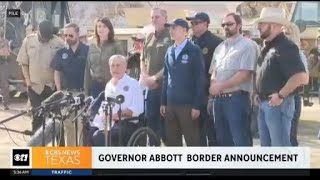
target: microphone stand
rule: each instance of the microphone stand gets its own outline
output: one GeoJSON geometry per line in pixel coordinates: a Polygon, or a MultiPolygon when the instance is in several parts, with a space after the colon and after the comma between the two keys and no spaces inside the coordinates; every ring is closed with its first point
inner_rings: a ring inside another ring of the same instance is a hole
{"type": "MultiPolygon", "coordinates": [[[[79,145],[78,138],[78,117],[75,121],[75,135],[76,147],[80,146],[79,145]]],[[[78,106],[75,106],[74,109],[75,116],[78,116],[78,106]]]]}
{"type": "MultiPolygon", "coordinates": [[[[56,119],[59,119],[59,117],[58,117],[56,112],[53,112],[56,110],[52,109],[50,111],[49,118],[52,118],[53,123],[52,136],[52,147],[55,147],[56,142],[55,142],[57,137],[56,132],[56,119]]],[[[57,142],[58,147],[60,144],[60,142],[57,142]]],[[[43,136],[44,138],[44,134],[43,132],[43,136]]]]}
{"type": "MultiPolygon", "coordinates": [[[[37,112],[42,111],[46,108],[50,106],[56,105],[58,103],[62,101],[63,100],[59,100],[43,105],[41,105],[35,108],[31,108],[31,109],[26,111],[24,110],[22,111],[18,114],[11,117],[5,119],[1,121],[0,120],[0,125],[9,121],[16,118],[28,113],[31,111],[32,112],[37,112]]],[[[41,114],[40,112],[39,114],[41,114]]]]}
{"type": "Polygon", "coordinates": [[[5,119],[0,122],[0,125],[5,123],[11,120],[21,116],[28,113],[28,111],[23,111],[18,114],[11,117],[5,119]]]}
{"type": "Polygon", "coordinates": [[[42,120],[43,118],[42,125],[43,126],[42,133],[43,134],[42,141],[42,146],[45,147],[45,127],[46,125],[45,120],[46,122],[44,112],[44,108],[41,108],[39,114],[39,118],[40,116],[42,120]]]}
{"type": "MultiPolygon", "coordinates": [[[[55,136],[56,138],[55,133],[55,114],[50,113],[52,114],[51,115],[53,122],[52,137],[52,147],[55,147],[55,136]]],[[[44,138],[44,135],[43,136],[44,138]]]]}
{"type": "Polygon", "coordinates": [[[105,146],[111,146],[111,132],[112,124],[112,120],[113,116],[112,118],[113,112],[112,113],[113,104],[111,102],[107,102],[105,109],[105,115],[106,119],[105,124],[105,146]]]}
{"type": "Polygon", "coordinates": [[[119,135],[118,133],[119,142],[119,146],[122,146],[122,127],[120,126],[121,120],[121,116],[122,112],[121,108],[121,104],[119,104],[119,108],[118,113],[119,123],[118,121],[119,125],[119,131],[118,129],[119,133],[118,131],[119,135]]]}
{"type": "Polygon", "coordinates": [[[85,138],[88,132],[87,133],[87,128],[89,128],[89,124],[88,124],[86,115],[82,115],[88,110],[89,105],[85,105],[83,109],[78,113],[79,108],[77,108],[75,112],[75,116],[72,120],[72,122],[75,122],[75,126],[76,142],[76,146],[78,146],[78,138],[77,140],[78,134],[78,119],[81,115],[82,117],[82,121],[81,121],[83,125],[82,131],[83,137],[83,145],[86,145],[87,144],[87,140],[85,138]]]}
{"type": "Polygon", "coordinates": [[[85,114],[82,113],[88,111],[88,108],[90,104],[86,104],[79,114],[82,116],[82,121],[81,121],[83,125],[82,132],[83,137],[82,142],[83,142],[83,146],[87,146],[91,145],[88,143],[90,143],[88,135],[89,130],[90,126],[90,123],[88,121],[88,116],[89,115],[85,114]]]}

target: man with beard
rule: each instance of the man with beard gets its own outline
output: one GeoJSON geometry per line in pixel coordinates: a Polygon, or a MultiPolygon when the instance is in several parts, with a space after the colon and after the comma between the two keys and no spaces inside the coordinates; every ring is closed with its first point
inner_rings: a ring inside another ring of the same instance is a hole
{"type": "MultiPolygon", "coordinates": [[[[83,92],[85,66],[88,53],[88,46],[79,41],[79,28],[77,24],[71,23],[64,26],[64,34],[65,40],[68,46],[58,50],[54,58],[51,63],[51,68],[54,69],[54,79],[57,90],[66,90],[72,93],[74,97],[78,95],[83,92]]],[[[74,111],[65,122],[64,120],[64,130],[65,130],[67,146],[76,146],[76,140],[75,125],[72,121],[75,116],[74,111]]],[[[77,139],[81,133],[82,127],[82,122],[76,122],[78,130],[77,139]]],[[[82,139],[80,139],[80,144],[82,144],[82,139]]]]}
{"type": "Polygon", "coordinates": [[[209,15],[203,12],[199,12],[192,17],[188,17],[185,19],[191,21],[192,33],[193,31],[192,41],[200,47],[205,61],[205,71],[207,76],[205,85],[206,91],[206,95],[208,99],[207,107],[203,107],[200,114],[200,139],[202,147],[207,145],[211,146],[215,145],[215,141],[214,123],[212,111],[213,100],[209,95],[210,78],[209,69],[212,59],[213,53],[215,49],[223,40],[219,37],[211,33],[208,29],[210,22],[209,15]],[[208,136],[208,141],[207,139],[208,136]]]}
{"type": "Polygon", "coordinates": [[[259,106],[258,121],[261,146],[292,146],[290,139],[291,124],[294,113],[295,106],[294,97],[301,85],[308,83],[308,76],[305,68],[300,58],[299,49],[295,43],[287,38],[283,32],[282,26],[291,26],[290,22],[286,19],[282,10],[278,8],[269,8],[271,7],[262,9],[260,17],[257,21],[260,33],[260,37],[266,41],[266,45],[263,49],[260,57],[259,58],[258,65],[261,67],[257,77],[257,90],[259,106]]]}
{"type": "MultiPolygon", "coordinates": [[[[53,71],[50,67],[50,63],[58,50],[65,45],[59,37],[53,35],[53,26],[51,22],[47,20],[43,20],[39,25],[39,29],[38,33],[32,34],[26,37],[23,42],[18,54],[17,60],[22,67],[22,70],[28,90],[28,96],[32,107],[35,108],[40,106],[41,102],[51,95],[54,90],[54,78],[53,71]]],[[[33,113],[32,129],[33,133],[42,125],[44,118],[33,113]]]]}
{"type": "Polygon", "coordinates": [[[225,16],[222,23],[227,39],[220,44],[215,50],[211,64],[210,71],[212,73],[211,80],[211,84],[209,90],[210,94],[214,97],[214,112],[216,136],[218,146],[250,146],[251,142],[249,122],[250,98],[250,93],[253,88],[252,83],[253,79],[253,75],[256,65],[258,49],[250,40],[242,36],[242,21],[240,16],[233,13],[230,13],[225,16]]]}

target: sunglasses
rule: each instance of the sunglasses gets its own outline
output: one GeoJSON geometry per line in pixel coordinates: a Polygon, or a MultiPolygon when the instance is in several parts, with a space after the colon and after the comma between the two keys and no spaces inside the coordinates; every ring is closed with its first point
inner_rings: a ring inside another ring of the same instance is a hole
{"type": "Polygon", "coordinates": [[[64,34],[64,37],[68,37],[73,38],[75,36],[71,34],[64,34]]]}
{"type": "Polygon", "coordinates": [[[223,27],[227,26],[228,27],[232,26],[236,23],[222,23],[221,26],[223,27]]]}
{"type": "Polygon", "coordinates": [[[191,21],[191,25],[195,26],[203,22],[204,21],[191,21]]]}

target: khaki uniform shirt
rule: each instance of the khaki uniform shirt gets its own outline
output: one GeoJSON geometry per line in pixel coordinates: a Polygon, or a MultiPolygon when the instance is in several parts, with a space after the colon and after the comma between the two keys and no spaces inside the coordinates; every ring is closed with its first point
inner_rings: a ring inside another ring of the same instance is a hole
{"type": "Polygon", "coordinates": [[[173,44],[170,37],[169,30],[170,29],[165,29],[165,31],[159,36],[161,37],[156,37],[155,33],[154,32],[148,35],[145,42],[144,49],[141,59],[145,63],[146,67],[146,72],[150,75],[154,75],[160,71],[164,66],[165,55],[169,46],[173,44]]]}
{"type": "Polygon", "coordinates": [[[89,95],[89,90],[91,86],[91,83],[94,79],[94,81],[106,83],[111,79],[111,75],[109,65],[109,60],[112,55],[114,55],[118,54],[126,56],[124,50],[119,41],[114,41],[116,42],[112,43],[105,44],[100,47],[95,39],[91,39],[90,42],[88,53],[88,57],[85,70],[84,81],[84,87],[86,95],[89,95]]]}
{"type": "Polygon", "coordinates": [[[25,38],[18,54],[17,61],[22,65],[28,65],[29,69],[30,79],[32,83],[32,89],[39,94],[43,91],[45,84],[53,89],[54,85],[54,78],[53,69],[50,68],[50,64],[57,51],[64,46],[64,42],[59,37],[55,36],[47,43],[43,43],[39,41],[37,34],[31,34],[25,38]]]}

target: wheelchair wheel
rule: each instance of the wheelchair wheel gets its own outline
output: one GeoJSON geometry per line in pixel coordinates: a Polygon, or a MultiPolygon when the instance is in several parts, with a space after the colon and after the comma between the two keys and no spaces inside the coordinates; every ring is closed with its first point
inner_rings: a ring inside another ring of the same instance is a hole
{"type": "Polygon", "coordinates": [[[159,146],[161,145],[160,138],[155,134],[153,130],[147,127],[143,127],[138,129],[132,134],[132,135],[129,140],[127,146],[159,146]]]}

